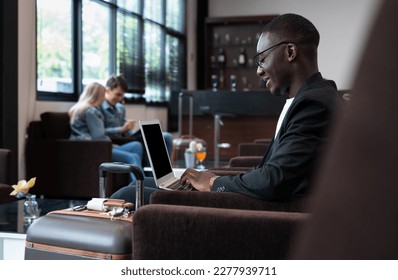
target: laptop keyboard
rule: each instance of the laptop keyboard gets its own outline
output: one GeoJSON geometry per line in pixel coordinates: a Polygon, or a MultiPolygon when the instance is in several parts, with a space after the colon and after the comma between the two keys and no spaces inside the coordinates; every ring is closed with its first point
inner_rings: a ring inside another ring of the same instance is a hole
{"type": "Polygon", "coordinates": [[[197,190],[190,185],[191,184],[181,184],[178,180],[174,182],[168,186],[169,189],[176,190],[181,190],[190,191],[197,190]]]}

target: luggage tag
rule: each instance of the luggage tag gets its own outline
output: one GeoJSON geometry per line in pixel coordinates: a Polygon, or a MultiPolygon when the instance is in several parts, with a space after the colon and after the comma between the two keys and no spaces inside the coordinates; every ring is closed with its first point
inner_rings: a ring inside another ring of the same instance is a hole
{"type": "Polygon", "coordinates": [[[104,202],[108,199],[104,198],[93,198],[89,201],[88,201],[86,206],[88,210],[101,211],[107,212],[109,210],[104,204],[104,202]]]}

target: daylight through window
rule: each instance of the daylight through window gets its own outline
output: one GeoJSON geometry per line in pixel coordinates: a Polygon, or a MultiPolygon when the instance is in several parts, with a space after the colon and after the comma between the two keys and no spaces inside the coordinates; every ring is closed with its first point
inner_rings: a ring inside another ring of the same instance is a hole
{"type": "Polygon", "coordinates": [[[148,101],[162,101],[168,99],[171,91],[177,91],[185,87],[186,82],[185,65],[184,61],[186,45],[185,28],[185,0],[40,0],[36,0],[37,18],[37,85],[38,99],[45,100],[77,100],[85,85],[93,81],[104,83],[111,74],[122,74],[128,82],[129,92],[133,95],[144,95],[148,101]]]}

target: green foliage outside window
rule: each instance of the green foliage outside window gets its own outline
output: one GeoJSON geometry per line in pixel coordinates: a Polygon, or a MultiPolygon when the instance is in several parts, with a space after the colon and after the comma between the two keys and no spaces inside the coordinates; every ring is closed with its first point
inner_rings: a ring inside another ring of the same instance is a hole
{"type": "Polygon", "coordinates": [[[66,95],[72,96],[76,99],[85,85],[93,81],[105,82],[110,74],[121,74],[125,76],[131,93],[145,94],[147,100],[166,100],[172,90],[179,90],[185,86],[185,69],[183,55],[185,51],[185,0],[110,0],[106,1],[96,0],[36,0],[37,8],[37,89],[40,97],[55,93],[59,96],[66,95]]]}

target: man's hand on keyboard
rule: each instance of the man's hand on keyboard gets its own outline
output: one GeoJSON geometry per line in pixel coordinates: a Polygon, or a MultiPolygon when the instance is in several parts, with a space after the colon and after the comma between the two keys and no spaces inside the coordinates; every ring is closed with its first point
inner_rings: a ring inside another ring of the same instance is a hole
{"type": "Polygon", "coordinates": [[[200,191],[209,191],[211,190],[210,185],[210,179],[215,176],[215,174],[209,171],[199,171],[192,169],[187,169],[182,175],[180,179],[180,183],[183,184],[189,184],[193,186],[196,189],[200,191]]]}

